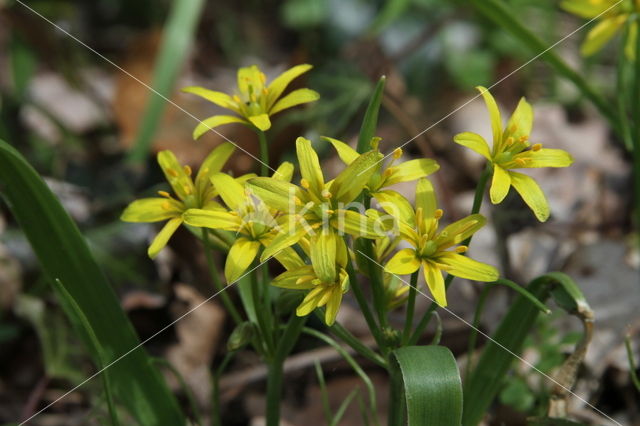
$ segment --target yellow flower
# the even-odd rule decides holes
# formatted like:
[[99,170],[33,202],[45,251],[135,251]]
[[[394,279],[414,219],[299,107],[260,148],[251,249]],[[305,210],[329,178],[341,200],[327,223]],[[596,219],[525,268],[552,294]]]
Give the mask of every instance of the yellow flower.
[[321,245],[322,251],[315,250],[316,256],[331,252],[336,254],[332,260],[327,256],[322,256],[322,259],[312,258],[312,265],[305,265],[301,260],[298,266],[288,270],[274,279],[271,284],[278,287],[297,290],[310,290],[296,310],[297,316],[306,316],[318,307],[326,306],[325,317],[326,324],[330,326],[334,323],[341,303],[343,294],[349,289],[349,278],[345,268],[348,260],[347,248],[343,239],[331,231],[323,230],[317,239],[317,244]]
[[296,65],[278,76],[267,87],[265,74],[255,65],[238,69],[237,77],[237,86],[236,93],[232,95],[195,86],[181,89],[185,92],[197,95],[217,105],[235,112],[239,116],[227,115],[215,115],[204,120],[194,129],[193,136],[196,140],[209,130],[224,124],[235,123],[240,123],[253,126],[263,131],[268,130],[271,126],[270,117],[281,111],[298,105],[315,101],[319,98],[319,93],[306,88],[295,90],[283,97],[281,96],[291,81],[312,68],[309,64]]
[[213,200],[216,193],[210,182],[209,178],[212,174],[220,171],[235,149],[231,143],[223,143],[212,151],[203,162],[194,182],[191,176],[192,172],[189,166],[181,166],[173,153],[168,150],[162,151],[157,155],[158,162],[175,194],[175,198],[166,191],[158,191],[160,197],[146,198],[134,201],[125,209],[121,216],[121,220],[128,222],[156,222],[169,220],[158,234],[148,249],[148,254],[152,259],[164,248],[170,238],[183,221],[182,215],[188,208],[211,209],[220,208],[219,204]]
[[[335,264],[336,253],[331,244],[324,248],[322,240],[324,234],[346,233],[357,237],[376,238],[383,234],[383,227],[377,219],[348,209],[348,204],[357,198],[375,170],[374,166],[381,157],[379,153],[372,151],[361,156],[348,166],[333,181],[325,182],[317,154],[313,149],[309,140],[301,137],[296,140],[297,155],[302,177],[300,186],[271,178],[261,177],[249,179],[248,183],[255,195],[271,207],[286,214],[283,218],[284,232],[276,237],[264,251],[261,258],[263,260],[285,248],[297,243],[307,235],[311,236],[309,243],[310,257],[316,269],[320,270],[324,267],[318,262],[329,265]],[[331,275],[328,271],[325,277]]]
[[[236,232],[237,237],[228,254],[225,265],[225,277],[228,283],[233,283],[241,277],[256,258],[261,246],[268,246],[278,233],[278,216],[263,203],[250,196],[250,192],[241,182],[224,173],[216,173],[211,176],[211,182],[229,210],[223,208],[212,210],[191,208],[183,214],[184,221],[189,225]],[[299,258],[293,249],[288,248],[274,255],[286,268],[298,264]],[[280,178],[290,178],[293,170],[293,165],[289,163],[283,163],[274,174]]]
[[529,141],[533,120],[533,112],[529,103],[522,97],[503,131],[501,116],[496,102],[488,90],[482,87],[477,87],[484,99],[490,115],[493,134],[493,148],[490,152],[487,142],[479,135],[469,132],[460,133],[453,138],[455,142],[471,149],[483,156],[493,164],[493,175],[490,192],[490,198],[493,204],[499,204],[506,196],[512,185],[541,222],[547,221],[550,213],[548,204],[544,194],[533,178],[510,169],[529,168],[558,167],[566,167],[571,165],[573,160],[569,153],[563,150],[542,148],[541,144],[531,145]]
[[[387,212],[391,215],[401,212],[397,218],[400,224],[400,235],[413,247],[400,250],[385,265],[385,272],[401,275],[412,274],[422,268],[425,280],[436,302],[443,307],[447,306],[443,272],[462,278],[487,282],[495,281],[499,276],[498,271],[492,266],[474,260],[462,255],[466,250],[465,246],[455,247],[472,235],[484,225],[487,220],[481,215],[475,214],[455,222],[438,231],[439,220],[442,216],[442,210],[438,209],[432,184],[426,179],[419,179],[416,191],[415,211],[403,208]],[[405,198],[405,205],[409,204]]]
[[[592,55],[598,51],[623,28],[626,23],[634,12],[634,5],[632,0],[592,0],[565,0],[561,2],[561,7],[569,12],[586,19],[597,19],[598,23],[591,29],[581,47],[581,52],[584,56],[588,56]],[[637,35],[637,22],[634,18],[629,27],[629,31],[625,45],[625,54],[632,60],[635,56],[635,42]],[[636,1],[636,8],[640,2]]]

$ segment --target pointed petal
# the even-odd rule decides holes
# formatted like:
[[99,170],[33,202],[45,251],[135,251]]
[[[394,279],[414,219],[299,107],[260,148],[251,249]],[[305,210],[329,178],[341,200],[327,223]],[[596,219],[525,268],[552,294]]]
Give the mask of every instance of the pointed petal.
[[474,133],[468,132],[457,134],[454,138],[455,142],[472,150],[486,158],[487,160],[491,161],[491,155],[489,147],[487,143],[482,136]]
[[422,159],[418,159],[410,160],[388,168],[390,174],[385,181],[384,185],[387,186],[403,182],[408,182],[423,178],[438,170],[440,167],[436,161],[431,159],[424,158]]
[[378,170],[382,156],[379,152],[374,151],[370,151],[361,155],[344,169],[334,180],[331,186],[331,192],[337,202],[341,202],[347,204],[354,200],[362,191],[372,174]]
[[262,93],[266,79],[266,77],[262,71],[255,65],[240,68],[237,73],[237,81],[238,89],[242,94],[249,95],[250,91],[253,91],[253,94],[258,95]]
[[200,122],[196,127],[193,132],[193,139],[196,140],[200,138],[203,134],[219,126],[232,123],[236,123],[249,124],[245,119],[239,117],[226,115],[216,115],[208,118]]
[[293,67],[287,70],[274,79],[268,86],[267,101],[267,109],[271,108],[279,97],[280,97],[290,82],[302,74],[310,70],[312,66],[308,64],[302,64]]
[[181,203],[173,199],[161,198],[145,198],[134,201],[127,206],[123,212],[120,219],[126,222],[156,222],[166,220],[176,216],[180,216],[184,207]]
[[416,196],[415,203],[416,211],[418,208],[422,208],[424,218],[433,218],[435,214],[437,207],[437,202],[434,189],[432,183],[427,179],[419,179],[416,189]]
[[486,218],[479,214],[474,214],[457,221],[445,227],[438,235],[435,241],[438,244],[439,250],[443,250],[449,247],[459,244],[475,233],[486,224]]
[[148,256],[152,259],[156,257],[159,252],[165,247],[168,241],[177,229],[182,223],[182,218],[173,218],[167,222],[154,239],[152,243],[148,249]]
[[485,282],[493,282],[499,278],[499,272],[495,267],[472,259],[468,257],[452,252],[443,252],[437,256],[436,261],[438,263],[446,266],[446,271],[452,275],[462,278],[467,279]]
[[422,261],[424,278],[436,303],[442,307],[447,307],[446,290],[441,270],[430,261]]
[[239,279],[245,272],[257,256],[258,251],[261,245],[258,241],[249,240],[243,237],[239,237],[233,244],[228,254],[225,265],[225,276],[228,285],[233,283]]
[[386,264],[384,270],[387,272],[400,275],[404,275],[411,274],[418,270],[420,266],[420,260],[416,256],[415,250],[408,248],[398,251]]
[[298,307],[296,311],[297,316],[305,316],[312,312],[318,305],[319,300],[323,297],[325,290],[323,286],[317,286],[309,292]]
[[294,170],[294,164],[285,161],[278,167],[272,176],[274,179],[279,180],[286,182],[291,182]]
[[199,188],[199,192],[204,189],[202,187],[209,183],[209,177],[214,173],[220,172],[229,158],[235,150],[235,146],[228,142],[223,142],[210,152],[201,165],[196,178],[196,187]]
[[300,171],[302,178],[306,180],[309,184],[309,189],[317,198],[322,199],[322,192],[324,189],[324,179],[318,156],[312,146],[311,141],[302,137],[298,137],[296,141],[296,150],[299,163]]
[[339,140],[324,136],[321,138],[330,142],[334,147],[337,151],[338,155],[343,162],[348,165],[352,163],[360,154],[356,150],[352,148],[347,144]]
[[312,281],[316,278],[313,269],[311,265],[304,265],[302,266],[285,272],[277,276],[271,283],[273,285],[277,287],[298,290],[312,289],[316,286]]
[[372,194],[385,212],[397,219],[407,224],[412,227],[415,227],[415,216],[414,209],[406,198],[397,192],[392,190],[384,190]]
[[311,251],[310,256],[313,268],[317,276],[322,282],[331,283],[336,280],[336,260],[337,250],[336,241],[338,237],[332,230],[324,230],[311,239]]
[[186,172],[184,168],[180,165],[175,155],[170,150],[165,150],[158,153],[157,160],[166,178],[176,195],[182,200],[194,195],[195,189],[192,179]]
[[251,178],[247,182],[253,194],[267,205],[275,209],[292,214],[296,211],[295,197],[305,200],[300,190],[296,185],[272,178],[265,177]]
[[485,87],[479,86],[475,88],[479,90],[484,100],[490,116],[492,130],[493,136],[493,141],[494,147],[501,142],[502,138],[502,121],[499,109],[497,104],[495,100],[489,91]]
[[276,255],[282,251],[282,250],[295,244],[305,235],[307,234],[307,230],[303,227],[295,228],[288,232],[279,234],[271,241],[270,245],[266,247],[261,256],[261,261],[264,261],[270,257]]
[[238,112],[238,105],[233,100],[231,96],[225,93],[211,90],[196,86],[184,87],[186,88],[181,89],[182,92],[194,94],[203,98],[215,104],[224,108],[234,110],[232,111]]
[[330,223],[332,227],[341,232],[351,235],[371,239],[380,237],[384,235],[384,224],[375,218],[364,215],[356,211],[350,210],[338,209],[336,212],[336,217],[332,218]]
[[[504,166],[507,168],[534,168],[553,167],[557,168],[570,166],[573,162],[572,156],[566,151],[559,149],[544,149],[544,148],[537,151],[528,150],[514,156],[513,160]],[[523,161],[518,162],[517,159],[522,159]]]
[[520,138],[529,136],[530,135],[533,123],[533,110],[530,104],[522,97],[509,120],[505,131],[504,138],[505,142],[508,137],[513,137],[516,142],[520,140]]
[[509,172],[504,169],[496,164],[495,163],[493,170],[493,175],[492,182],[490,190],[490,198],[493,204],[498,204],[504,200],[508,193],[511,183]]
[[273,115],[281,111],[298,105],[316,101],[321,97],[316,91],[306,88],[302,88],[294,91],[288,94],[277,101],[269,111],[269,115]]
[[183,214],[183,218],[186,223],[192,226],[233,231],[237,231],[243,221],[238,216],[226,211],[216,210],[190,209]]
[[257,115],[247,117],[250,122],[261,131],[265,131],[269,129],[271,126],[271,121],[270,123],[269,115],[265,113]]
[[334,323],[342,301],[343,293],[342,289],[338,285],[334,285],[330,291],[330,296],[328,301],[326,304],[325,318],[325,322],[328,326],[332,326]]
[[616,4],[617,0],[594,1],[574,0],[565,0],[560,3],[560,7],[566,11],[586,19],[591,19],[596,17],[604,12]]
[[591,56],[602,48],[622,27],[627,19],[627,15],[619,15],[612,17],[603,19],[591,29],[581,47],[581,54],[585,56]]
[[539,221],[544,222],[548,219],[550,212],[547,200],[544,194],[534,179],[526,175],[515,172],[509,172],[511,177],[511,182],[514,187],[528,206],[530,207]]
[[233,210],[238,211],[249,202],[246,195],[244,186],[236,181],[233,177],[223,173],[216,173],[211,176],[211,181],[214,187],[227,206]]

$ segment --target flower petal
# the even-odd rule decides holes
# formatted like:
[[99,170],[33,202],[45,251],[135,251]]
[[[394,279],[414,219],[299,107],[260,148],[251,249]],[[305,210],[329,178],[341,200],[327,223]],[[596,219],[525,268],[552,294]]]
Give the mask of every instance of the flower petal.
[[384,268],[385,271],[393,274],[404,275],[411,274],[418,270],[420,266],[420,260],[416,256],[415,250],[409,248],[405,248],[397,252],[386,264]]
[[258,251],[261,245],[258,241],[249,240],[243,237],[239,237],[233,244],[227,256],[225,264],[225,276],[228,285],[233,283],[241,277],[257,256]]
[[419,180],[416,189],[415,205],[416,209],[420,208],[422,209],[424,218],[433,218],[437,207],[437,202],[434,189],[432,183],[427,179],[424,178]]
[[325,323],[329,326],[333,325],[340,307],[343,295],[343,291],[339,285],[334,285],[330,290],[330,296],[326,304],[325,319]]
[[277,101],[269,111],[269,115],[273,115],[281,111],[298,105],[316,101],[321,97],[316,91],[306,88],[302,88],[294,91],[288,94]]
[[455,142],[472,150],[486,158],[487,160],[491,161],[491,155],[489,147],[487,143],[483,137],[477,134],[469,132],[466,132],[458,134],[453,138]]
[[627,15],[619,15],[612,17],[603,19],[591,29],[582,45],[580,50],[582,55],[587,56],[592,55],[598,51],[621,29],[628,17]]
[[415,216],[414,209],[406,198],[397,192],[392,190],[384,190],[372,194],[385,212],[397,219],[407,224],[412,227],[415,227]]
[[292,163],[284,161],[275,171],[272,176],[273,179],[280,180],[286,182],[291,182],[294,170],[294,166]]
[[331,186],[331,192],[334,196],[335,200],[346,204],[354,200],[362,191],[372,174],[378,170],[380,161],[383,155],[376,151],[370,151],[361,155],[344,169],[334,180]]
[[511,182],[514,187],[528,206],[530,207],[539,221],[544,222],[547,220],[550,214],[548,203],[544,194],[534,179],[526,175],[512,171],[510,172]]
[[306,180],[309,185],[309,189],[318,199],[322,199],[322,193],[324,189],[324,179],[318,156],[314,149],[313,149],[311,141],[302,137],[298,137],[296,141],[296,150],[299,163],[300,171],[302,178]]
[[151,244],[148,249],[148,256],[152,259],[156,257],[159,252],[165,247],[168,241],[177,229],[182,223],[182,218],[173,218],[167,222],[164,226],[156,236]]
[[[566,151],[559,149],[541,149],[537,151],[528,150],[514,156],[513,160],[504,166],[507,168],[534,168],[553,167],[557,168],[570,166],[573,162],[572,156]],[[523,159],[519,163],[518,159]]]
[[228,142],[223,142],[211,151],[200,166],[195,182],[198,193],[201,194],[204,189],[209,183],[209,177],[214,173],[220,172],[229,158],[235,150],[235,146]]
[[297,243],[301,238],[307,234],[307,229],[301,226],[297,228],[293,227],[290,231],[278,234],[264,250],[261,256],[261,262],[279,253],[284,249]]
[[273,285],[277,287],[298,290],[312,289],[316,285],[312,282],[316,277],[311,265],[304,265],[302,266],[285,272],[277,276],[271,283]]
[[328,141],[333,145],[337,152],[341,160],[347,165],[352,163],[360,154],[356,150],[352,148],[347,144],[339,140],[332,138],[324,136],[321,138]]
[[422,262],[424,278],[436,303],[442,307],[447,307],[446,290],[441,270],[433,263],[429,261],[424,261]]
[[195,187],[191,178],[179,163],[175,155],[170,150],[165,150],[158,153],[157,160],[166,178],[173,190],[181,200],[194,196]]
[[312,68],[312,65],[306,64],[302,64],[293,67],[287,70],[274,79],[269,85],[267,89],[267,108],[270,109],[281,95],[289,84],[293,80],[302,74],[308,71]]
[[560,3],[560,7],[566,11],[586,19],[590,19],[595,18],[615,5],[619,0],[583,1],[585,0],[565,0]]
[[184,221],[189,225],[198,227],[202,227],[232,231],[237,231],[243,222],[238,216],[226,211],[218,210],[190,209],[183,214]]
[[228,207],[233,210],[238,211],[249,202],[247,198],[244,186],[238,182],[232,177],[223,173],[216,173],[211,176],[211,181],[219,195]]
[[438,170],[440,167],[436,161],[432,159],[423,158],[421,159],[416,159],[407,161],[388,168],[390,174],[385,181],[385,186],[392,185],[403,182],[408,182],[423,178]]
[[323,298],[325,289],[324,286],[317,286],[309,292],[298,307],[296,311],[297,316],[305,316],[312,312],[318,305],[318,302]]
[[270,207],[278,210],[292,214],[296,211],[296,206],[295,202],[296,196],[303,201],[305,198],[301,191],[296,185],[272,178],[265,177],[251,178],[247,182],[253,194]]
[[219,126],[232,123],[236,123],[249,124],[245,119],[239,117],[226,115],[216,115],[208,118],[200,122],[196,127],[193,132],[193,139],[196,140],[204,134],[209,131]]
[[271,123],[269,117],[269,115],[265,113],[261,114],[260,114],[253,116],[251,116],[247,117],[250,122],[261,131],[265,131],[269,129],[271,127]]
[[336,260],[337,250],[336,241],[338,237],[332,230],[324,230],[311,238],[311,251],[310,256],[313,268],[318,278],[325,283],[333,283],[336,279]]
[[438,245],[439,250],[443,250],[447,248],[461,243],[476,232],[486,224],[486,218],[479,214],[474,214],[459,220],[445,227],[438,235],[435,241]]
[[181,215],[184,206],[176,200],[164,198],[145,198],[134,201],[127,206],[121,216],[120,220],[127,222],[156,222],[166,220]]
[[253,66],[239,68],[237,74],[237,83],[240,93],[248,96],[251,93],[257,95],[262,93],[266,79],[265,74],[255,65],[251,65]]
[[522,97],[508,122],[503,138],[505,143],[509,137],[512,137],[517,144],[523,138],[528,137],[530,135],[533,123],[533,110],[530,104]]
[[437,256],[436,261],[438,263],[446,266],[446,271],[452,275],[462,278],[467,279],[485,282],[492,282],[498,279],[500,274],[496,268],[490,265],[480,262],[459,254],[451,252],[443,252]]
[[502,121],[500,112],[497,104],[494,98],[489,91],[489,90],[481,86],[477,86],[476,88],[481,94],[485,102],[487,108],[489,112],[491,122],[493,137],[493,144],[495,150],[496,145],[500,143],[502,139]]
[[385,227],[382,222],[378,221],[376,218],[364,215],[356,211],[350,210],[339,209],[335,211],[335,216],[331,219],[330,223],[332,227],[341,232],[351,235],[360,237],[373,239],[383,236]]
[[504,200],[508,193],[511,183],[509,172],[504,169],[496,164],[494,164],[492,182],[490,190],[490,198],[493,204],[498,204]]
[[238,105],[233,100],[231,96],[225,93],[211,90],[201,87],[195,86],[185,87],[186,88],[181,89],[182,92],[194,94],[203,98],[215,104],[224,108],[232,110],[235,112],[239,112]]

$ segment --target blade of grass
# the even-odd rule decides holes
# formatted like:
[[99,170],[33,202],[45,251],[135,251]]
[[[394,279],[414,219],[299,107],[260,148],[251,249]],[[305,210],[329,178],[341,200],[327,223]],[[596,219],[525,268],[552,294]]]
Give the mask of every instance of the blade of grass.
[[378,120],[378,116],[386,81],[386,77],[382,76],[377,83],[374,90],[366,111],[360,131],[358,141],[357,150],[360,154],[370,150],[370,141],[375,136]]
[[172,5],[168,19],[164,29],[163,39],[155,65],[153,77],[152,86],[157,93],[150,92],[146,107],[141,121],[133,148],[129,154],[128,160],[135,164],[143,163],[147,157],[152,140],[155,135],[165,107],[165,98],[169,98],[179,72],[187,55],[204,1],[200,0],[179,1],[175,0]]
[[[96,352],[75,311],[68,306],[62,305],[65,312],[91,352],[95,363],[99,365],[103,355],[108,364],[139,345],[139,341],[116,296],[90,252],[85,240],[74,223],[42,179],[18,152],[4,141],[0,141],[0,191],[29,241],[39,260],[45,274],[51,282],[58,278],[82,311],[102,348],[102,355]],[[183,424],[185,420],[176,401],[157,371],[152,365],[144,348],[140,347],[130,353],[109,368],[110,382],[115,395],[139,422],[146,425]],[[55,286],[59,298],[65,298]]]

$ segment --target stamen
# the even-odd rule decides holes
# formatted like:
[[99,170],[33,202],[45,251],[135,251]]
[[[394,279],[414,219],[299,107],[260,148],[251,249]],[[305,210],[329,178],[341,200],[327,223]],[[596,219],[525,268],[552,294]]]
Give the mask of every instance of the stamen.
[[325,189],[324,191],[323,189],[321,196],[322,194],[323,198],[328,199],[332,198],[332,193]]
[[186,195],[190,195],[192,194],[192,190],[190,186],[186,185],[183,185],[184,193],[185,191]]
[[393,172],[394,171],[390,168],[386,169],[383,173],[383,177],[387,178],[391,176]]
[[252,102],[256,102],[257,98],[256,98],[255,94],[252,93],[250,96],[251,103]]
[[434,218],[436,219],[440,219],[443,215],[444,213],[442,209],[436,209],[434,213]]
[[232,99],[237,103],[241,103],[241,100],[238,95],[233,95]]
[[514,138],[510,136],[511,137],[508,137],[505,143],[506,143],[506,146],[509,146],[513,144],[514,142]]
[[173,169],[168,169],[167,168],[166,173],[173,177],[177,177],[178,175],[178,173]]
[[263,91],[262,91],[264,95],[268,95],[269,91],[268,88],[263,88]]
[[516,132],[518,128],[517,124],[513,124],[509,129],[510,134],[511,133],[515,133]]
[[161,208],[165,210],[170,210],[171,206],[169,202],[167,201],[166,201],[161,204]]
[[260,78],[263,84],[266,82],[266,75],[264,73],[260,73]]
[[531,149],[532,151],[537,152],[541,150],[542,148],[542,144],[538,143],[537,143],[533,145]]
[[527,159],[525,158],[517,158],[514,160],[518,165],[522,166],[526,165],[527,161]]
[[300,184],[303,188],[308,189],[310,188],[310,185],[308,181],[304,178],[303,177],[300,181]]
[[419,225],[420,224],[423,222],[423,211],[422,207],[418,207],[416,210],[416,221]]
[[377,150],[379,146],[379,142],[380,142],[382,138],[378,137],[372,137],[370,141],[370,146],[372,150]]
[[529,137],[528,135],[524,135],[519,138],[520,143],[521,142],[525,142],[528,141]]
[[398,159],[402,156],[403,152],[401,148],[397,148],[393,151],[393,155],[392,153],[394,159]]
[[192,174],[192,170],[190,166],[189,165],[185,165],[184,168],[184,170],[187,175],[187,176],[191,176]]
[[160,197],[171,198],[171,196],[168,192],[164,191],[157,191],[158,195],[162,196]]
[[302,200],[298,197],[297,196],[293,196],[293,198],[295,205],[300,206],[304,205],[303,204]]
[[464,253],[468,250],[468,246],[462,245],[459,246],[455,248],[455,250],[456,253],[460,253],[460,254]]
[[331,209],[328,209],[326,210],[327,214],[332,215],[336,212],[335,211]]

